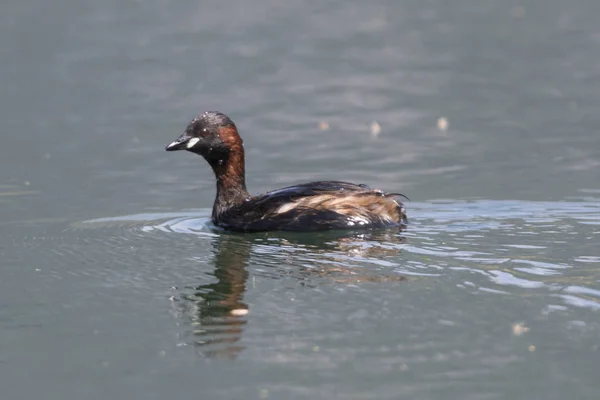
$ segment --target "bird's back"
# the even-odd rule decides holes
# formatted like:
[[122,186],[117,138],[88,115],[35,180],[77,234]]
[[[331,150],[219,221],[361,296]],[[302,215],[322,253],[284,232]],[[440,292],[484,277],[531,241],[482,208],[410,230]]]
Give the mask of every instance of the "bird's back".
[[387,193],[369,188],[368,186],[336,181],[319,181],[284,188],[251,198],[244,202],[231,208],[215,218],[213,223],[226,229],[246,232],[275,230],[294,231],[304,231],[357,228],[371,228],[402,225],[407,221],[403,205],[399,198],[404,196],[397,193]]

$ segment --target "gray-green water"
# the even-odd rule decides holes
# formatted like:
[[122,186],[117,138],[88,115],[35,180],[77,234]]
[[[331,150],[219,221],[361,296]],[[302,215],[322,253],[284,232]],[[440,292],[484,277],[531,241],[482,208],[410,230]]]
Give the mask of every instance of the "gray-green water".
[[[0,336],[0,385],[3,399],[162,399],[166,398],[305,399],[507,399],[597,399],[600,361],[600,51],[600,3],[593,1],[343,1],[106,1],[8,1],[0,6]],[[344,179],[407,194],[408,231],[234,235],[213,230],[209,221],[215,181],[203,160],[190,154],[163,152],[164,146],[182,132],[189,119],[208,108],[227,112],[236,122],[245,141],[249,189],[255,193],[314,179]],[[436,126],[442,116],[450,123],[446,131]],[[370,134],[374,121],[382,128],[378,136]]]

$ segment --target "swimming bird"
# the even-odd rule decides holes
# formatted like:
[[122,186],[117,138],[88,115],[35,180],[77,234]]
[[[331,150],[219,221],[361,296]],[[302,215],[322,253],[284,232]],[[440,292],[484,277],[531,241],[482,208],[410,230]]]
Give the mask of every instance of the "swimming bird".
[[291,186],[254,196],[250,195],[246,188],[245,179],[245,159],[243,142],[233,121],[225,114],[214,111],[208,111],[194,118],[187,126],[184,133],[166,147],[167,151],[185,150],[202,156],[212,168],[216,178],[216,196],[212,211],[212,222],[217,226],[229,231],[246,232],[271,231],[317,231],[333,229],[377,228],[388,227],[404,227],[407,220],[404,205],[399,199],[406,196],[399,193],[389,193],[370,188],[366,185],[337,181],[317,181]]

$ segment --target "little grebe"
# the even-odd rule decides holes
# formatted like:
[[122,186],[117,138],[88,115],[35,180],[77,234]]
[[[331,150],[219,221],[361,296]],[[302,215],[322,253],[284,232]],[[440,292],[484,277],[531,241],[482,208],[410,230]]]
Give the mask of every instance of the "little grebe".
[[219,112],[206,112],[191,121],[182,135],[166,147],[166,151],[186,150],[203,156],[212,168],[216,177],[217,186],[216,197],[212,212],[212,220],[214,224],[227,230],[246,232],[281,230],[292,231],[311,231],[333,229],[371,228],[393,226],[404,226],[406,219],[405,209],[399,198],[404,196],[398,193],[387,193],[369,188],[368,186],[336,181],[319,181],[284,188],[256,196],[251,196],[246,189],[245,180],[245,165],[243,143],[235,125],[229,117]]

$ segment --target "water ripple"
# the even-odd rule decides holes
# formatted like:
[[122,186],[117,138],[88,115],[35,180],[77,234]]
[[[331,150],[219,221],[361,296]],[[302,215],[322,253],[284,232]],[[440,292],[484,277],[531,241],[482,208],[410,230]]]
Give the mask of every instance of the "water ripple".
[[[560,307],[550,299],[560,299],[565,306],[600,310],[600,257],[597,252],[598,233],[592,227],[600,214],[600,202],[586,197],[586,201],[538,202],[477,200],[473,201],[441,201],[408,204],[411,221],[408,231],[363,231],[298,234],[292,233],[229,234],[210,224],[210,210],[148,213],[110,218],[100,218],[77,223],[71,227],[82,241],[94,240],[81,234],[83,230],[107,229],[112,234],[99,236],[113,249],[125,243],[142,248],[134,253],[151,264],[163,260],[152,248],[171,249],[164,257],[164,268],[160,267],[162,280],[176,282],[172,295],[174,316],[187,328],[181,337],[182,344],[191,344],[207,357],[237,357],[245,348],[243,336],[253,309],[244,299],[247,292],[263,279],[280,281],[279,288],[265,295],[277,297],[277,291],[291,289],[298,285],[315,289],[333,286],[340,290],[364,290],[365,285],[422,280],[448,280],[459,290],[491,296],[510,296],[546,299],[548,309]],[[77,256],[77,247],[59,246],[54,250],[63,255]],[[134,272],[125,280],[121,271],[110,281],[134,282],[140,278]],[[583,253],[575,255],[560,250],[569,246],[581,249]],[[86,252],[86,258],[92,260],[95,255]],[[173,269],[173,259],[182,265]]]
[[[569,295],[560,295],[567,305],[596,309],[600,304],[600,298],[598,290],[600,279],[600,257],[590,254],[597,251],[594,244],[598,239],[598,232],[592,229],[600,215],[600,201],[586,197],[584,201],[540,202],[526,201],[496,201],[484,200],[457,202],[452,200],[413,204],[410,211],[415,222],[406,235],[409,239],[403,250],[429,259],[429,263],[459,271],[483,271],[493,285],[537,290],[538,295],[545,295],[562,288],[568,283],[583,282],[592,287],[586,287],[585,298],[582,291],[575,293],[569,288]],[[573,256],[569,259],[561,249],[568,248],[589,249],[589,254]],[[506,292],[501,287],[494,289],[487,287],[486,291],[495,290]],[[583,264],[592,267],[583,269]],[[485,282],[478,284],[483,289]],[[471,287],[478,285],[470,281]]]

